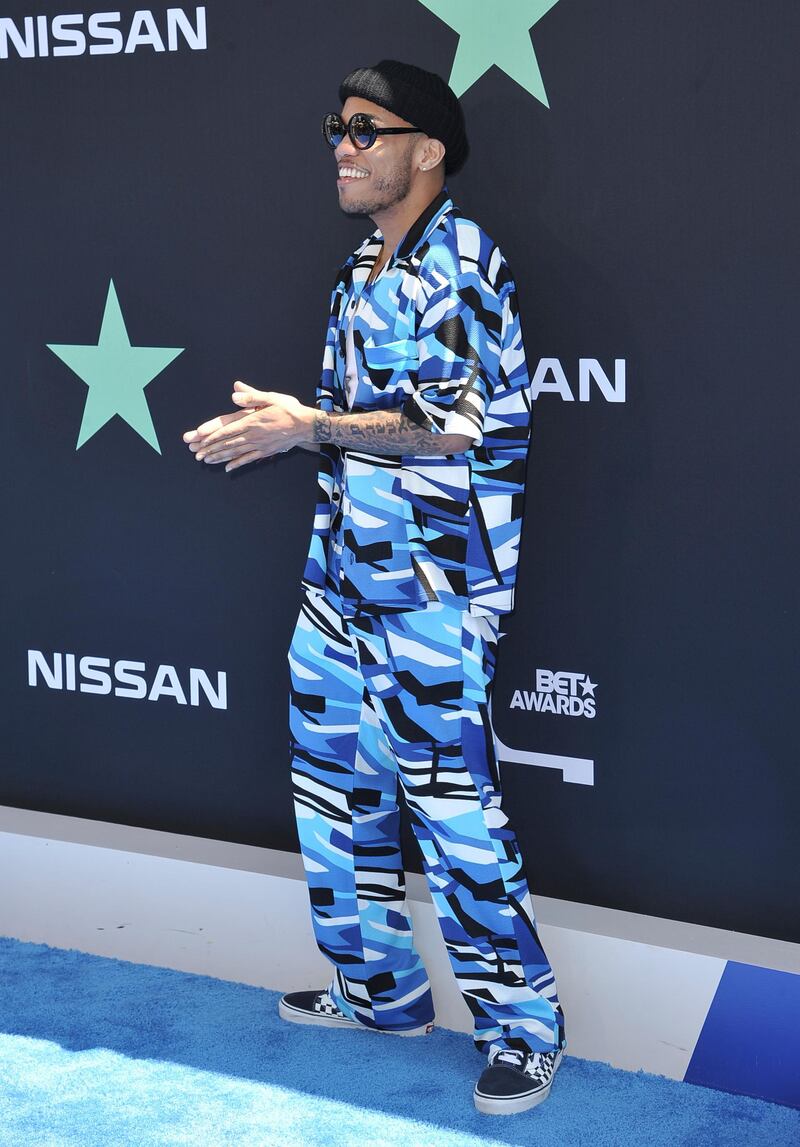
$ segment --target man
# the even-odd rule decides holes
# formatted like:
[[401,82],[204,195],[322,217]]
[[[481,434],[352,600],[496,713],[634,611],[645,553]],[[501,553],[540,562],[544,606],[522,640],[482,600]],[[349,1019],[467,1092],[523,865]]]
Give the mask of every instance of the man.
[[434,1028],[429,978],[413,943],[400,846],[398,784],[402,786],[453,971],[474,1019],[476,1048],[489,1057],[473,1093],[477,1109],[491,1114],[520,1112],[545,1100],[567,1040],[553,973],[539,941],[523,861],[502,803],[489,709],[500,617],[512,610],[530,423],[530,392],[514,280],[500,250],[451,200],[444,178],[462,167],[469,151],[460,101],[441,77],[395,60],[350,72],[339,89],[343,112],[326,115],[322,130],[337,162],[339,206],[346,214],[369,215],[377,227],[340,268],[332,295],[322,374],[314,406],[235,382],[233,400],[240,408],[184,435],[198,460],[231,468],[298,446],[320,451],[319,499],[303,582],[304,596],[289,655],[292,683],[290,718],[294,803],[317,944],[335,968],[327,989],[289,993],[280,1000],[279,1014],[288,1021],[418,1035]]

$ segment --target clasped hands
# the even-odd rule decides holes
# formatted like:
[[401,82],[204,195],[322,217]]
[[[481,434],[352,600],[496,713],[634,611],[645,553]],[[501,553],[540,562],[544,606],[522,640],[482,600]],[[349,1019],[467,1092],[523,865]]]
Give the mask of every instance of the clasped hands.
[[303,406],[294,396],[273,392],[260,391],[240,381],[235,381],[231,400],[241,409],[209,420],[184,434],[183,438],[198,461],[214,464],[225,462],[225,471],[289,450],[295,446],[312,445],[314,408]]

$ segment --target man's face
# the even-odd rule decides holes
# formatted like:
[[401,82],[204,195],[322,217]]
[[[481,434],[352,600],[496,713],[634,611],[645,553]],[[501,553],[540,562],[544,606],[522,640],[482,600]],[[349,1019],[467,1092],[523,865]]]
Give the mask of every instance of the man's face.
[[[347,134],[334,152],[340,177],[337,181],[340,208],[347,214],[365,214],[370,216],[390,208],[407,197],[411,189],[414,173],[414,156],[416,147],[425,137],[419,134],[398,135],[378,135],[372,147],[362,150],[354,146]],[[408,127],[412,125],[371,101],[349,96],[340,113],[346,125],[354,113],[363,112],[372,116],[377,127]],[[342,169],[355,170],[359,174],[342,177]]]

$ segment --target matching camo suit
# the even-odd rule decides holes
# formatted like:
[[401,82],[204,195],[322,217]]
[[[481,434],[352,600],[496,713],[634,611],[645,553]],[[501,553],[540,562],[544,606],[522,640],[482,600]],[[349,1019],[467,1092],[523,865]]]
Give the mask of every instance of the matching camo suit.
[[[378,229],[343,263],[333,290],[317,407],[332,412],[398,409],[430,432],[468,435],[474,442],[464,454],[434,457],[375,455],[328,445],[321,446],[318,498],[299,617],[290,648],[290,738],[294,805],[317,945],[335,968],[328,990],[340,1011],[369,1027],[403,1030],[434,1020],[430,983],[413,941],[400,846],[398,784],[404,795],[453,972],[474,1020],[474,1041],[481,1053],[497,1046],[538,1052],[567,1046],[553,972],[539,940],[523,859],[504,809],[489,708],[500,619],[513,605],[531,414],[530,386],[512,274],[498,247],[476,223],[463,217],[445,186],[415,221],[377,279],[365,284],[383,243]],[[355,294],[360,304],[351,321],[359,380],[349,408],[345,391],[346,315]]]

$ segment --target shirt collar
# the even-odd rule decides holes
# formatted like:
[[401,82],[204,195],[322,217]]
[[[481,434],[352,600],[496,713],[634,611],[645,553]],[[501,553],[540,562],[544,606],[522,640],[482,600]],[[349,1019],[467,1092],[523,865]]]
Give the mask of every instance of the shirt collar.
[[[427,239],[443,215],[454,208],[454,204],[445,184],[440,191],[413,222],[391,256],[387,270],[399,262],[407,260],[422,243]],[[378,255],[383,242],[383,234],[379,228],[366,238],[350,259],[353,288],[360,292]]]
[[[412,223],[392,255],[392,261],[407,259],[421,243],[426,240],[444,214],[453,208],[454,204],[448,190],[446,184]],[[365,242],[365,246],[377,250],[383,242],[383,232],[378,228]]]
[[426,207],[412,224],[398,246],[393,256],[398,259],[407,259],[413,252],[428,236],[438,222],[441,215],[452,208],[453,204],[447,188],[443,186],[439,193]]

